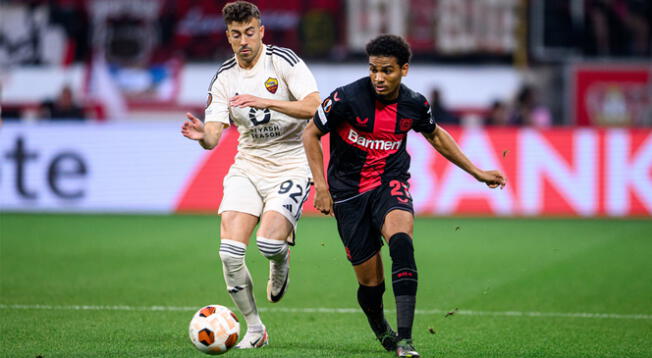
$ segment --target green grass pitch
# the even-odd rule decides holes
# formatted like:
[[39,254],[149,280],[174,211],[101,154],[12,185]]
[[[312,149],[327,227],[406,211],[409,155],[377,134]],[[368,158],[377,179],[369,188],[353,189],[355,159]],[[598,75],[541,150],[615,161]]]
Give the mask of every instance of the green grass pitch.
[[[533,357],[652,357],[652,220],[532,219],[454,218],[416,219],[415,244],[420,280],[414,331],[415,345],[424,357],[505,357],[510,358]],[[203,357],[187,339],[187,325],[194,311],[207,303],[233,306],[224,286],[217,250],[219,221],[216,216],[41,215],[0,213],[0,357],[54,358],[89,357]],[[254,279],[256,297],[270,334],[270,345],[261,350],[229,351],[227,357],[392,357],[374,339],[356,302],[356,282],[339,240],[333,218],[305,218],[300,222],[298,244],[292,251],[291,281],[287,296],[278,304],[265,302],[267,262],[251,244],[246,258]],[[384,300],[391,323],[395,321],[393,297],[390,284]],[[385,267],[389,268],[385,246]]]

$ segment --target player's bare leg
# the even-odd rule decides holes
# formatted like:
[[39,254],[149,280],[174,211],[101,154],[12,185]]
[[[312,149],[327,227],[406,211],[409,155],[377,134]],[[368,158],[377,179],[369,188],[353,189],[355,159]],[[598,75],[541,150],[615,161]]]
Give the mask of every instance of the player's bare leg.
[[267,289],[267,299],[271,302],[278,302],[282,298],[286,291],[289,283],[290,253],[286,238],[292,233],[293,227],[291,223],[281,214],[275,211],[270,210],[263,213],[260,226],[257,233],[257,244],[260,251],[270,262],[270,267],[268,284]]
[[220,256],[222,260],[224,275],[228,291],[234,303],[243,314],[247,323],[247,333],[236,347],[241,348],[250,348],[261,347],[267,344],[268,339],[266,330],[258,314],[253,293],[253,283],[245,262],[245,254],[249,239],[258,221],[258,217],[253,215],[234,211],[224,211],[221,216],[221,233]]
[[386,215],[381,232],[388,243],[392,260],[392,283],[396,301],[398,341],[396,351],[398,357],[420,357],[412,345],[412,330],[415,308],[418,276],[416,264],[414,258],[414,251],[412,242],[413,232],[413,214],[407,211],[394,209]]
[[389,351],[396,349],[397,336],[385,318],[383,310],[383,304],[382,299],[385,289],[383,265],[380,253],[377,253],[366,261],[361,264],[353,266],[359,283],[358,294],[357,292],[358,301],[367,318],[372,330],[384,348]]

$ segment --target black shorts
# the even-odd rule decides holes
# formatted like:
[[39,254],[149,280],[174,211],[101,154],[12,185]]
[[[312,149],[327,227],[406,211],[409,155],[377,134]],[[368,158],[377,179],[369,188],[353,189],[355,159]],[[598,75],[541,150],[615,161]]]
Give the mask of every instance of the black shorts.
[[413,213],[412,199],[410,195],[407,181],[391,180],[389,183],[350,198],[335,202],[333,207],[340,237],[344,245],[348,260],[355,266],[365,262],[376,254],[382,246],[381,230],[386,216],[392,210],[404,210]]

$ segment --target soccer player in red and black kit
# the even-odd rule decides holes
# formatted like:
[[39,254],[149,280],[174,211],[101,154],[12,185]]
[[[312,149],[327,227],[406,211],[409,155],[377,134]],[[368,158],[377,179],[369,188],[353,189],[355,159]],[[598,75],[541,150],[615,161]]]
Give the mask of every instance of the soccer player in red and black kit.
[[[450,134],[436,124],[425,97],[401,84],[402,77],[407,75],[411,53],[409,45],[400,37],[392,35],[382,35],[369,42],[366,48],[369,61],[369,76],[337,89],[323,102],[315,116],[304,132],[303,139],[316,190],[314,207],[324,214],[334,214],[347,257],[352,264],[359,284],[357,295],[358,301],[373,331],[385,349],[395,350],[398,357],[419,357],[412,343],[412,333],[418,278],[412,241],[414,219],[412,201],[408,186],[410,158],[406,150],[407,133],[411,130],[419,131],[436,150],[449,160],[491,188],[502,187],[506,184],[503,174],[494,170],[488,171],[480,170],[464,155]],[[382,243],[381,236],[387,241],[392,261],[392,284],[396,302],[398,335],[394,332],[384,316],[382,298],[385,289],[383,267],[380,254]],[[323,158],[319,138],[330,131],[330,160],[328,168],[328,182],[324,179]]]

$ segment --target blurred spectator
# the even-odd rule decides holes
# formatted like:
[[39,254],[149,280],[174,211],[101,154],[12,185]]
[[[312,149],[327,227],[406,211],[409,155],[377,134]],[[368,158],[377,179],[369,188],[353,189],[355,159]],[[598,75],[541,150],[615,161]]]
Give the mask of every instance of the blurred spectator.
[[628,0],[629,10],[627,23],[631,33],[630,42],[630,51],[633,55],[646,56],[652,55],[651,40],[652,42],[651,26],[650,22],[652,21],[652,5],[649,0]]
[[506,103],[500,100],[495,100],[492,104],[484,120],[484,125],[495,126],[505,126],[509,125],[509,111]]
[[225,47],[229,49],[225,34],[226,28],[223,20],[221,11],[226,1],[208,0],[181,0],[176,3],[175,8],[176,18],[171,32],[173,39],[173,51],[181,51],[187,59],[198,61],[210,61],[224,57],[228,57],[228,52],[222,53],[221,49]]
[[160,18],[165,14],[161,11],[167,3],[162,1],[154,0],[148,0],[138,1],[136,6],[132,0],[94,0],[88,3],[93,31],[93,43],[94,49],[104,53],[109,64],[124,66],[147,66],[150,62],[152,56],[161,39],[159,35]]
[[652,6],[649,0],[586,0],[587,29],[588,37],[585,43],[585,50],[587,54],[605,56],[648,56],[652,54],[650,46],[650,19],[652,15]]
[[54,101],[46,101],[41,105],[40,114],[40,118],[54,120],[87,120],[84,108],[75,103],[72,91],[69,86],[64,86],[59,95]]
[[441,93],[439,89],[436,88],[431,91],[431,99],[430,103],[433,117],[437,123],[445,124],[460,125],[460,120],[455,115],[445,108],[441,97]]
[[27,65],[40,65],[45,64],[66,65],[76,61],[83,60],[88,50],[88,18],[85,12],[85,0],[2,0],[0,4],[0,66]]
[[90,36],[90,29],[88,17],[85,4],[87,0],[48,0],[49,12],[49,23],[53,26],[60,26],[65,33],[66,38],[61,61],[64,64],[69,64],[73,62],[77,62],[84,61],[89,50]]
[[[265,43],[275,43],[287,48],[300,49],[307,46],[301,46],[300,36],[303,35],[317,42],[309,44],[309,53],[326,54],[335,41],[334,35],[336,31],[331,23],[330,11],[336,15],[342,8],[340,1],[312,0],[285,0],[283,1],[259,1],[255,2],[262,12],[262,22],[265,27]],[[232,0],[179,0],[174,2],[174,9],[176,20],[172,29],[172,42],[174,51],[181,51],[187,60],[194,61],[213,61],[232,56],[225,34],[226,27],[222,18],[221,11],[224,5]],[[320,47],[322,41],[329,47],[325,49]]]
[[39,65],[44,63],[43,44],[43,38],[47,28],[47,8],[38,4],[33,1],[22,3],[15,1],[4,2],[0,0],[0,66],[3,67],[19,64]]
[[534,87],[530,85],[523,85],[517,94],[510,120],[510,124],[523,126],[546,127],[551,126],[551,118],[549,110],[544,106],[540,104],[538,90]]

